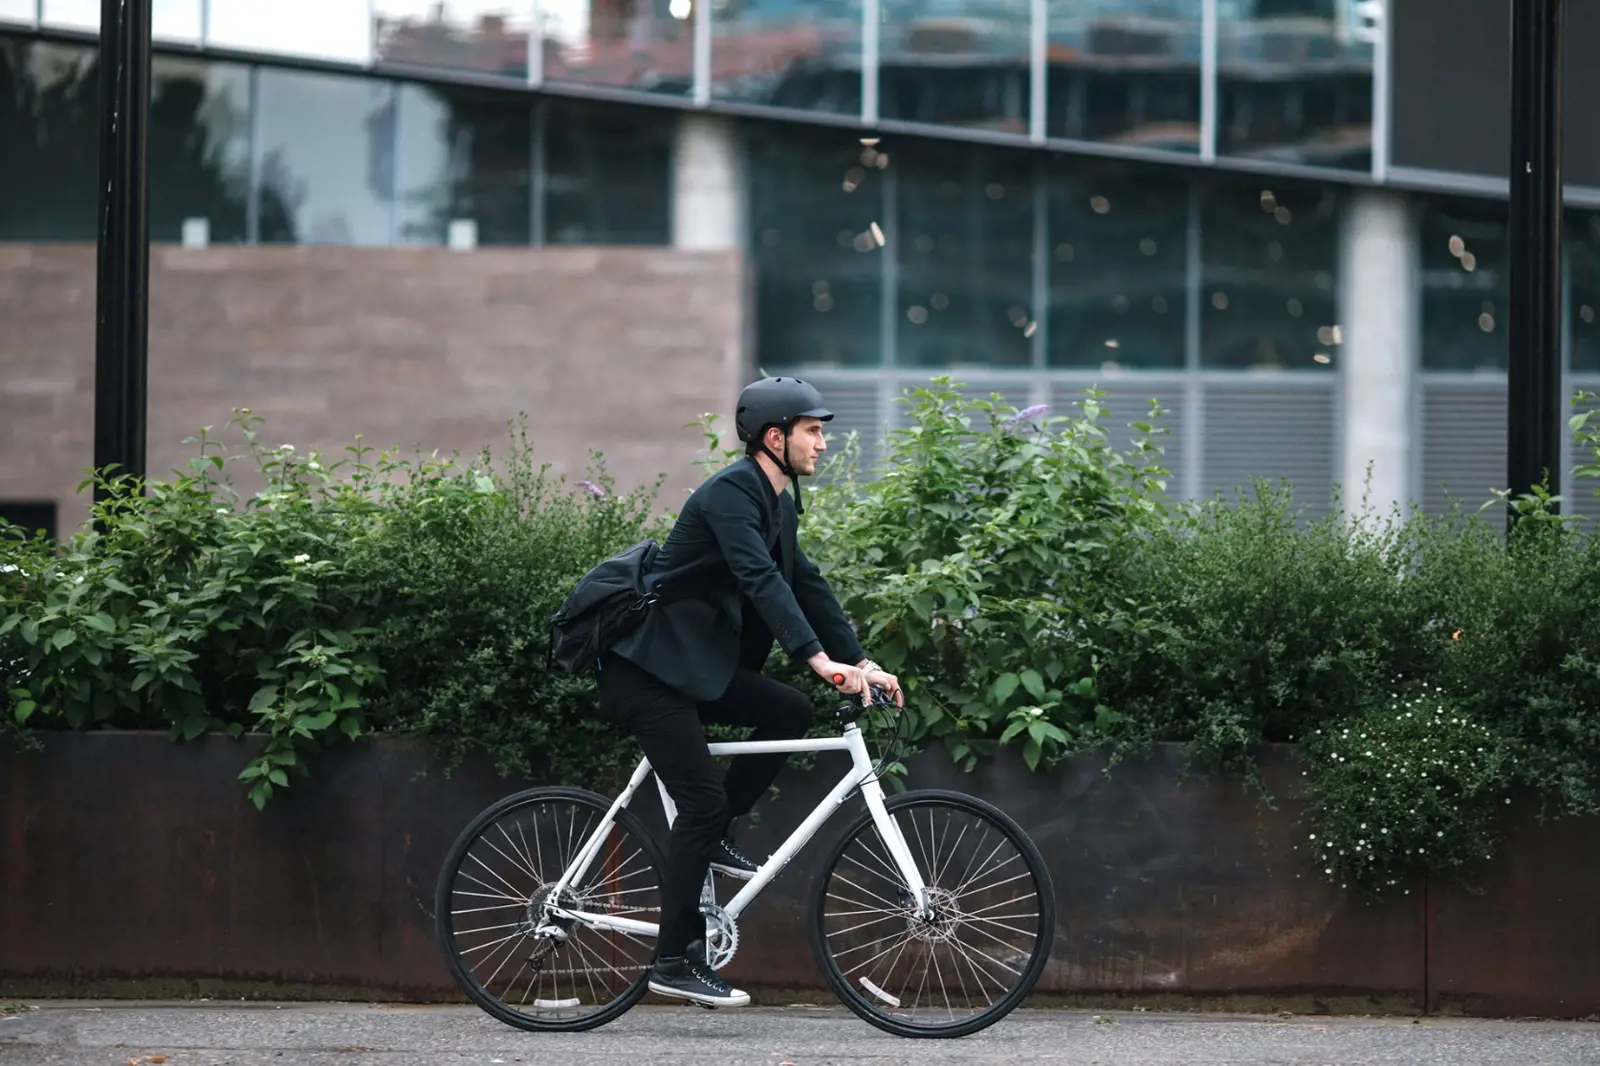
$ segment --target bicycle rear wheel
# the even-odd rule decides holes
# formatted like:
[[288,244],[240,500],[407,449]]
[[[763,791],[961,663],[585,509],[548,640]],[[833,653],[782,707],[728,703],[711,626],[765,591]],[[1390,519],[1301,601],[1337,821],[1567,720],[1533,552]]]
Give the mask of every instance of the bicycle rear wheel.
[[813,890],[811,929],[814,952],[832,990],[850,1010],[877,1028],[905,1037],[960,1037],[983,1030],[1013,1011],[1032,989],[1047,962],[1054,937],[1055,905],[1053,885],[1037,847],[1011,818],[987,802],[963,793],[921,789],[886,798],[886,805],[928,887],[934,914],[924,921],[868,811],[843,832]]
[[[553,900],[553,887],[610,809],[610,801],[592,791],[549,786],[511,795],[484,810],[462,833],[446,857],[436,889],[435,928],[450,971],[460,987],[482,1009],[504,1023],[527,1030],[574,1031],[593,1028],[619,1017],[646,993],[654,940],[623,932],[594,928],[547,915],[545,905]],[[662,859],[658,844],[634,814],[621,809],[582,879],[570,885],[556,902],[566,908],[659,922]]]

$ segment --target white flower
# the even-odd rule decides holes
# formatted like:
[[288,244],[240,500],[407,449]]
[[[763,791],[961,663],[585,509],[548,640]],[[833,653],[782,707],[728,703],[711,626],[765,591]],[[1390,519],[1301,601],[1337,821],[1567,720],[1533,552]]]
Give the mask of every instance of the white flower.
[[292,558],[291,562],[295,564],[302,564],[308,562],[311,558],[309,554],[302,553]]
[[221,507],[216,509],[216,513],[221,514],[226,514],[230,513],[230,509],[225,507]]

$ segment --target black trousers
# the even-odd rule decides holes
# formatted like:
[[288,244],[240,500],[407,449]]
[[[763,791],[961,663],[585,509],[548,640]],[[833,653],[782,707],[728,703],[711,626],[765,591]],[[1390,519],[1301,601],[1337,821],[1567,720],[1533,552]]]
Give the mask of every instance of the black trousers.
[[628,661],[609,654],[602,659],[598,688],[603,711],[630,727],[677,809],[669,840],[661,890],[661,928],[656,949],[661,957],[682,956],[689,942],[703,938],[705,925],[699,910],[701,889],[714,851],[727,834],[732,820],[748,812],[768,789],[788,758],[785,753],[735,756],[724,779],[708,749],[703,723],[755,727],[751,740],[796,739],[810,728],[813,710],[810,698],[795,688],[751,670],[738,669],[726,692],[715,701],[700,704]]

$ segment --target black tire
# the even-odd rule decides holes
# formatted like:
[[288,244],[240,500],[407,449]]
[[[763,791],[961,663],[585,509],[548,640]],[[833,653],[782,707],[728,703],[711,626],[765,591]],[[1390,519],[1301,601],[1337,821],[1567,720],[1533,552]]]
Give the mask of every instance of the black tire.
[[[1027,943],[1025,965],[1014,947],[1008,959],[1020,963],[1003,996],[978,1013],[937,1025],[917,1024],[888,1012],[857,988],[842,968],[829,939],[886,921],[901,941],[853,968],[853,972],[894,950],[885,981],[895,972],[909,944],[920,940],[927,944],[924,983],[932,970],[939,969],[942,985],[941,948],[951,948],[948,965],[966,988],[966,977],[958,965],[964,961],[981,992],[983,975],[956,934],[984,922],[1011,929],[990,917],[964,913],[952,891],[923,869],[924,881],[951,897],[943,902],[944,919],[921,923],[903,907],[911,900],[897,873],[885,865],[886,855],[869,811],[864,811],[841,833],[813,887],[809,930],[816,959],[834,993],[856,1016],[885,1031],[903,1037],[957,1038],[975,1033],[999,1021],[1017,1007],[1032,990],[1049,959],[1055,931],[1055,896],[1052,882],[1039,849],[1013,819],[988,802],[966,794],[941,790],[916,790],[885,798],[888,812],[901,827],[918,868],[930,865],[920,833],[907,832],[904,815],[909,813],[920,820],[922,809],[929,812],[931,830],[934,811],[956,812],[980,824],[1014,848],[1024,871],[984,890],[1022,881],[1037,899],[1037,914],[1001,918],[1037,917],[1037,932],[1019,937]],[[834,917],[856,923],[829,933],[826,910],[834,882],[871,899],[844,901],[874,907],[871,898],[890,904],[884,894],[865,890],[840,874],[840,862],[847,860],[871,874],[874,869],[847,853],[864,839],[876,842],[877,854],[869,844],[865,853],[878,859],[878,869],[893,874],[893,883],[902,894],[893,901],[898,909],[884,909],[882,918],[862,923],[852,916],[870,911],[848,911]],[[887,1001],[897,998],[864,975],[857,979]],[[996,906],[1029,905],[1014,893]],[[984,957],[1010,972],[1006,961]],[[966,882],[982,881],[987,875],[981,871]],[[939,871],[951,872],[956,864],[951,861]],[[870,942],[869,949],[883,944],[885,938]],[[982,935],[999,941],[984,927]],[[846,948],[843,954],[867,949]],[[955,843],[966,840],[964,831]]]
[[[593,812],[586,820],[591,831],[610,809],[611,801],[591,791],[565,786],[530,789],[504,798],[484,810],[463,830],[449,851],[440,872],[435,895],[435,931],[451,975],[470,999],[487,1013],[510,1026],[532,1031],[580,1031],[597,1027],[618,1018],[646,994],[654,943],[650,941],[638,976],[601,1004],[591,976],[587,987],[597,995],[595,1009],[570,1017],[549,1017],[526,1013],[490,990],[497,973],[485,982],[461,955],[481,949],[462,945],[461,938],[477,933],[498,934],[500,925],[476,930],[457,929],[456,914],[471,911],[512,910],[517,930],[505,939],[512,942],[501,968],[524,951],[533,951],[546,942],[533,938],[533,899],[540,885],[558,879],[567,862],[558,859],[546,869],[531,869],[545,864],[538,823],[534,824],[535,848],[527,846],[524,826],[515,817],[543,804],[572,809],[567,850],[574,854],[587,833],[579,823],[578,811]],[[663,862],[659,844],[635,815],[625,808],[618,811],[611,832],[631,839],[629,847],[636,847],[622,863],[630,869],[637,863],[655,888],[631,889],[619,895],[645,895],[627,902],[641,904],[639,919],[659,921],[659,892]],[[547,958],[576,957],[582,962],[594,957],[601,945],[590,948],[581,936],[601,937],[599,930],[576,926],[566,941],[549,950]],[[465,904],[496,897],[484,887],[499,890],[507,903],[457,908],[458,880],[469,886],[459,889]],[[536,971],[530,958],[518,967],[535,972],[528,989],[544,981],[544,961]],[[497,870],[487,865],[482,855],[489,850],[506,859],[508,865]],[[605,980],[627,976],[613,961],[599,971]],[[481,880],[461,869],[470,860],[494,880]],[[488,836],[497,826],[516,858]],[[510,818],[522,838],[521,847],[503,827]],[[627,938],[644,947],[644,941],[628,934],[610,934]],[[500,952],[495,947],[482,959],[491,960]],[[480,842],[488,844],[484,851],[473,851]],[[523,882],[532,886],[521,899]],[[571,971],[556,969],[552,977]],[[594,877],[593,867],[585,881]]]

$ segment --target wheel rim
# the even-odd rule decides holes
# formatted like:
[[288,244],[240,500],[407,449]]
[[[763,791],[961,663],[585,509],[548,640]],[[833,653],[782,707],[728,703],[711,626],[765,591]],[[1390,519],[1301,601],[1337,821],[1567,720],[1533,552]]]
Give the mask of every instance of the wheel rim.
[[536,799],[504,812],[480,829],[453,870],[445,921],[448,947],[471,991],[521,1020],[537,1025],[570,1024],[612,1006],[642,984],[654,953],[653,941],[635,934],[593,928],[548,914],[550,904],[654,922],[659,918],[659,874],[650,850],[623,822],[612,824],[584,878],[555,897],[554,885],[606,813],[591,803],[563,797]]
[[993,1012],[1008,1010],[1019,990],[1032,982],[1032,964],[1046,933],[1039,885],[1028,855],[1004,828],[979,812],[937,800],[891,808],[889,815],[899,828],[929,889],[932,917],[918,918],[916,902],[901,878],[875,825],[869,822],[848,841],[826,876],[820,918],[825,955],[838,980],[871,1011],[905,1028],[935,1030],[964,1026]]

